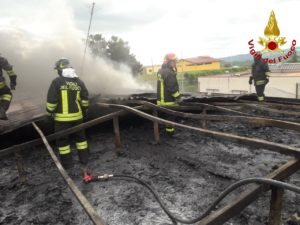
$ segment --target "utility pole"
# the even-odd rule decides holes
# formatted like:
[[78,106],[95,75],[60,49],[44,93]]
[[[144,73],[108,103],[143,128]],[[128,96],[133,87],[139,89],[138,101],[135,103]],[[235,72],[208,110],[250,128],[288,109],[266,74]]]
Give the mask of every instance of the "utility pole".
[[181,64],[181,92],[185,91],[184,90],[183,85],[184,77],[183,64],[184,64],[182,51],[180,52],[181,56],[181,60],[180,58]]
[[81,66],[81,76],[83,73],[84,69],[84,65],[86,53],[88,42],[89,35],[92,21],[92,19],[94,11],[95,2],[93,2],[92,5],[91,11],[89,24],[88,29],[86,40],[85,46],[84,53]]

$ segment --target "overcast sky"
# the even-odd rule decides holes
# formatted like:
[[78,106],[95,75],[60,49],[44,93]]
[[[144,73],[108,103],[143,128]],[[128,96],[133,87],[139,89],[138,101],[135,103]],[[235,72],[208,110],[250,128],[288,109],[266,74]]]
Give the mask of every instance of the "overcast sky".
[[[175,52],[179,58],[185,58],[206,55],[214,57],[220,57],[238,54],[248,53],[248,41],[253,38],[256,42],[259,36],[263,36],[264,29],[267,24],[271,11],[274,10],[280,31],[282,36],[286,37],[288,42],[284,48],[288,48],[293,38],[300,42],[300,0],[294,0],[215,0],[188,0],[182,1],[168,0],[95,0],[95,10],[91,30],[91,34],[102,33],[107,39],[112,35],[116,35],[129,42],[132,52],[144,65],[161,64],[163,55],[169,52]],[[71,33],[79,39],[85,37],[88,26],[91,6],[93,1],[87,0],[1,0],[0,15],[0,31],[17,28],[21,28],[32,35],[38,40],[56,37]],[[263,48],[256,44],[256,50]]]

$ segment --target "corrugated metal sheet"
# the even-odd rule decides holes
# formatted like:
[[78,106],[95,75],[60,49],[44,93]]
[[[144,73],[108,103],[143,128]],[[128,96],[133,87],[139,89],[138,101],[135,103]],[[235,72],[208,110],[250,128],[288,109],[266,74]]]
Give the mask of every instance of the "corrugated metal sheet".
[[300,72],[300,63],[286,63],[282,64],[269,64],[269,68],[271,72],[281,73],[290,72]]

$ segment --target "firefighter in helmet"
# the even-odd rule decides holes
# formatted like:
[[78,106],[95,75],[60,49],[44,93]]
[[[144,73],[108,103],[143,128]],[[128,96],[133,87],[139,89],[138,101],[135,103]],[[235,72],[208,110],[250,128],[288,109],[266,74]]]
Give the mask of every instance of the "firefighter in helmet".
[[[88,107],[88,91],[83,81],[79,79],[75,71],[71,66],[69,60],[65,58],[60,58],[55,64],[55,69],[59,76],[53,80],[49,88],[47,96],[47,105],[46,109],[49,116],[54,119],[54,126],[55,132],[70,128],[77,125],[81,124],[86,116]],[[62,165],[66,168],[73,167],[70,143],[68,136],[63,136],[57,139],[57,145]],[[88,144],[85,135],[85,131],[81,130],[73,134],[76,144],[79,160],[81,164],[85,165],[88,163],[89,151]]]
[[[12,95],[11,90],[15,90],[16,84],[17,75],[15,73],[12,66],[8,61],[7,59],[1,56],[0,57],[0,120],[7,120],[6,112],[8,109],[12,99]],[[3,70],[5,70],[10,79],[10,89],[5,82],[5,80],[3,74]]]
[[[158,80],[157,81],[157,105],[162,106],[172,106],[177,105],[177,101],[179,100],[180,96],[179,87],[178,82],[176,77],[177,73],[177,69],[176,64],[177,58],[175,54],[174,53],[170,53],[165,55],[163,64],[157,75]],[[166,131],[169,135],[174,133],[174,128],[172,127],[166,127]]]
[[261,102],[265,100],[265,96],[264,93],[265,87],[269,81],[269,72],[270,72],[268,64],[264,63],[262,57],[261,53],[260,53],[255,56],[254,57],[254,62],[252,65],[251,75],[249,79],[249,84],[252,85],[254,79],[255,90],[256,88],[257,98],[260,103]]

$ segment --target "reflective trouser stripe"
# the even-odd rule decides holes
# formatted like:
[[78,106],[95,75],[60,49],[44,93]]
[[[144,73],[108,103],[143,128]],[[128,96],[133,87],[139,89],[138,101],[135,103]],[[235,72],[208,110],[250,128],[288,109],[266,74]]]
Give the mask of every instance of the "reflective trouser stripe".
[[58,148],[59,152],[60,155],[64,155],[70,153],[71,151],[70,145],[68,145],[66,146],[60,147]]
[[77,142],[76,144],[76,148],[79,150],[86,150],[88,148],[88,144],[87,141],[82,141],[84,142]]
[[8,94],[3,94],[5,95],[0,95],[0,100],[11,101],[12,97],[12,95]]
[[264,96],[258,96],[258,101],[264,101]]
[[171,95],[175,98],[179,96],[180,95],[179,91],[176,92]]
[[173,128],[168,128],[170,127],[166,128],[166,132],[174,132],[175,129]]
[[67,90],[61,90],[62,104],[62,114],[68,114],[68,94]]

